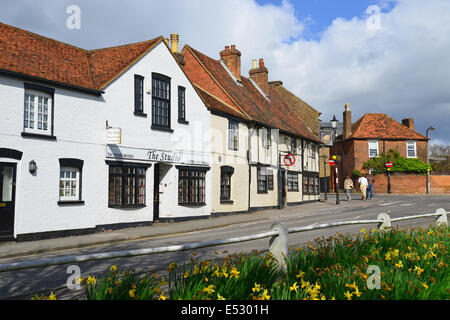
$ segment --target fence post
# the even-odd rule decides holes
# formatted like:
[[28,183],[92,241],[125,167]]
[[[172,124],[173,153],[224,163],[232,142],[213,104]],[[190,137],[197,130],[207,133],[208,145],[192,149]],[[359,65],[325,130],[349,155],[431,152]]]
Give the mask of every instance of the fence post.
[[285,273],[287,270],[286,259],[288,252],[288,241],[289,231],[287,227],[284,223],[276,222],[271,227],[271,231],[278,232],[278,235],[271,237],[269,241],[269,251],[273,256],[277,260],[279,269]]
[[390,216],[386,213],[381,213],[377,215],[377,220],[382,220],[384,221],[378,224],[378,229],[381,231],[386,231],[390,229],[391,227],[391,221]]
[[436,225],[439,226],[441,225],[448,226],[448,221],[447,214],[446,210],[442,208],[438,208],[436,211],[436,214],[440,214],[440,215],[436,221]]

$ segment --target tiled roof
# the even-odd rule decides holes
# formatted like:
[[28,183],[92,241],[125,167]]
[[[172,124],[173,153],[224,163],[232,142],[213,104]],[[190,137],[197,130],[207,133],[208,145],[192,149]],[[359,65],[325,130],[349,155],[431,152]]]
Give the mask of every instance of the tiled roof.
[[[321,142],[304,123],[302,119],[287,105],[275,90],[269,88],[269,99],[263,96],[250,79],[241,75],[241,83],[239,84],[231,77],[219,60],[213,59],[187,45],[183,50],[187,50],[195,56],[195,57],[211,76],[209,82],[216,82],[216,86],[220,87],[223,91],[242,111],[246,115],[248,120],[257,122],[263,125],[273,128],[277,128],[285,132],[295,135],[301,136],[312,141]],[[195,84],[195,76],[191,70],[186,72]],[[185,65],[188,67],[188,60]],[[203,77],[201,81],[206,81]]]
[[349,138],[360,139],[384,139],[407,140],[409,139],[414,140],[426,140],[426,137],[407,127],[394,120],[385,114],[379,113],[367,113],[360,118],[356,122],[352,124],[352,132]]
[[97,50],[86,50],[27,31],[0,22],[0,70],[38,78],[72,86],[93,90],[101,90],[113,79],[119,75],[134,62],[163,39],[162,37],[143,42]]

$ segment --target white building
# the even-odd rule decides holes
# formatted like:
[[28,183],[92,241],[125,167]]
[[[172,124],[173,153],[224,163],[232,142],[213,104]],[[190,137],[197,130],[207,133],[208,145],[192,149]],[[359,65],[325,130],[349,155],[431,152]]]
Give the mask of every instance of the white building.
[[210,215],[210,114],[162,37],[139,43],[97,50],[85,50],[0,23],[0,115],[0,239],[29,239],[90,232],[103,228],[149,224],[158,219],[192,218]]

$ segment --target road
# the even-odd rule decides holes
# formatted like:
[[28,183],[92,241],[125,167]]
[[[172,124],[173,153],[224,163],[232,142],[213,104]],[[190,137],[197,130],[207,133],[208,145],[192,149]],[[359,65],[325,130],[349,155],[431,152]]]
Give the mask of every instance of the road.
[[[385,196],[381,195],[369,201],[354,200],[350,203],[343,201],[340,206],[334,205],[331,196],[327,205],[306,205],[277,211],[263,220],[241,223],[219,228],[151,238],[137,241],[130,241],[109,245],[99,245],[73,250],[66,250],[59,252],[32,255],[18,258],[0,259],[0,264],[12,262],[42,259],[51,257],[156,247],[237,237],[269,231],[273,222],[283,222],[289,227],[306,226],[311,224],[350,220],[376,219],[377,215],[382,212],[388,212],[392,218],[434,212],[438,208],[443,208],[450,212],[450,196]],[[54,288],[58,299],[74,299],[83,297],[82,290],[68,290],[66,286],[67,278],[71,275],[66,272],[68,265],[61,265],[48,267],[0,273],[0,299],[28,299],[34,294],[40,292],[48,292]],[[168,263],[175,261],[180,264],[190,261],[194,252],[184,251],[154,255],[86,262],[77,264],[80,268],[83,277],[94,274],[97,278],[106,273],[111,265],[115,264],[120,269],[132,268],[139,272],[155,271],[160,272],[167,270]],[[221,258],[231,253],[248,252],[255,250],[267,250],[269,239],[262,239],[248,242],[195,250],[196,258]],[[289,243],[290,247],[301,246],[317,238],[330,236],[339,233],[360,233],[361,225],[314,230],[289,235]],[[426,218],[393,223],[393,226],[427,226],[435,223],[435,218]],[[377,227],[375,225],[368,225],[365,229]]]

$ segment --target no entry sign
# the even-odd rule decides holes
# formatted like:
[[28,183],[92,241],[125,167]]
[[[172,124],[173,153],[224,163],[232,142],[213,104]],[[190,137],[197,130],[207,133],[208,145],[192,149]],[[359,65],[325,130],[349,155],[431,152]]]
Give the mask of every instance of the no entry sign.
[[387,168],[391,168],[393,165],[393,163],[389,161],[388,162],[387,161],[385,165]]
[[294,165],[296,160],[294,155],[290,154],[287,154],[284,158],[283,160],[286,166],[290,166]]
[[329,158],[328,161],[329,165],[332,166],[336,165],[335,161],[331,158]]

